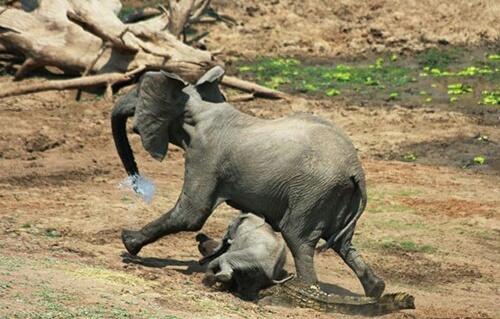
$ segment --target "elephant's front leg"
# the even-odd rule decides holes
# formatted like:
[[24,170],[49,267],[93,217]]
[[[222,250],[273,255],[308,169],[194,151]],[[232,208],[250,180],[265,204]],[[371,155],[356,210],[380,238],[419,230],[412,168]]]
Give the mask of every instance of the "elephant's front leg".
[[196,231],[200,230],[215,207],[216,201],[215,188],[216,190],[216,178],[212,176],[198,175],[192,170],[192,174],[186,175],[183,190],[175,206],[162,216],[146,225],[139,231],[127,230],[122,230],[122,240],[128,252],[133,255],[138,254],[142,247],[159,239],[164,236],[182,231]]

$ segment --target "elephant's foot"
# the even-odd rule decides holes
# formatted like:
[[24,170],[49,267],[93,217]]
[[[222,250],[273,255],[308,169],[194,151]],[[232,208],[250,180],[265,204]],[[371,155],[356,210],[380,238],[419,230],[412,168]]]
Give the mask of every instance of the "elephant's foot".
[[216,284],[217,281],[214,274],[212,273],[208,274],[207,272],[204,277],[202,281],[203,284],[209,287],[210,287]]
[[230,281],[231,281],[232,277],[232,273],[228,272],[220,272],[215,275],[217,281],[220,282],[226,283]]
[[385,289],[385,282],[380,278],[374,275],[364,280],[363,280],[362,284],[365,292],[366,297],[380,298],[382,295]]
[[139,253],[143,246],[144,238],[140,231],[125,230],[125,228],[122,232],[121,237],[122,237],[122,241],[125,247],[130,254],[135,256]]

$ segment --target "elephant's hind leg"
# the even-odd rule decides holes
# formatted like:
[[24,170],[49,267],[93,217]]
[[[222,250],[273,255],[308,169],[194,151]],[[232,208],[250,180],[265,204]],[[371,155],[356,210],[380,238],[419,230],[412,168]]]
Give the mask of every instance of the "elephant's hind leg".
[[366,296],[371,297],[379,298],[382,294],[385,288],[385,284],[382,279],[375,275],[370,265],[366,263],[362,256],[358,253],[355,247],[349,241],[339,245],[334,246],[333,248],[341,257],[344,261],[355,273],[359,279],[364,289]]
[[299,232],[295,229],[290,229],[286,227],[281,230],[284,239],[293,256],[298,279],[309,284],[317,284],[317,277],[314,265],[314,259],[315,247],[320,238],[321,232],[319,231],[313,231],[307,234],[304,232]]

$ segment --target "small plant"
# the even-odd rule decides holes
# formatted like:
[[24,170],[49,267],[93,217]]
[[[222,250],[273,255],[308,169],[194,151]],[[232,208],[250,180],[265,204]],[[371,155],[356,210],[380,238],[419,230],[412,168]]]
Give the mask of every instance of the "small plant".
[[49,237],[50,238],[56,238],[61,237],[61,236],[60,232],[55,229],[51,228],[49,228],[45,230],[45,236]]
[[495,61],[500,61],[500,54],[492,54],[488,55],[488,60]]
[[302,91],[307,92],[315,92],[319,90],[318,86],[314,85],[316,84],[305,82],[307,81],[303,81],[302,86]]
[[412,162],[416,161],[417,157],[415,154],[411,153],[408,153],[404,155],[402,159],[404,160],[402,161],[408,162]]
[[380,84],[377,80],[375,80],[370,76],[368,76],[365,80],[365,82],[364,83],[369,86],[376,86]]
[[448,94],[451,95],[459,95],[472,92],[473,90],[471,86],[466,84],[458,83],[454,83],[456,84],[449,84],[448,87]]
[[398,60],[398,56],[397,55],[393,53],[390,57],[390,60],[394,62]]
[[252,70],[253,69],[249,66],[242,66],[238,68],[238,71],[241,72],[248,72]]
[[492,70],[488,67],[487,66],[478,68],[479,67],[471,66],[465,69],[458,72],[457,75],[460,76],[471,76],[488,74],[492,74],[495,72]]
[[278,76],[273,76],[269,81],[265,82],[265,84],[264,85],[271,88],[276,89],[283,84],[287,83],[291,82],[290,81],[282,76],[276,75]]
[[399,98],[399,93],[395,92],[391,92],[389,95],[389,100],[395,100]]
[[330,88],[332,89],[328,89],[325,93],[327,97],[328,96],[330,97],[340,95],[341,92],[338,90],[334,88]]
[[486,161],[485,157],[480,155],[481,156],[478,156],[474,157],[473,162],[478,165],[484,165]]
[[498,91],[483,91],[482,94],[482,103],[486,105],[500,105],[500,90]]
[[370,67],[374,67],[376,69],[382,69],[384,62],[383,58],[377,58],[374,65]]

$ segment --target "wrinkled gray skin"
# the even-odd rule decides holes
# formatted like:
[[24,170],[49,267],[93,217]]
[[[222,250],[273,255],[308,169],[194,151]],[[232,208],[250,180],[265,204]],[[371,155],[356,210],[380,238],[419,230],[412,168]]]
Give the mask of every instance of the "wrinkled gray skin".
[[134,116],[134,131],[140,135],[144,147],[156,160],[162,160],[166,154],[169,142],[185,150],[185,171],[182,191],[174,207],[139,230],[122,230],[122,240],[127,250],[133,255],[138,254],[142,247],[167,235],[183,231],[199,231],[216,206],[224,202],[239,210],[254,212],[262,217],[277,231],[281,232],[294,258],[298,279],[312,284],[318,282],[313,262],[315,247],[321,238],[327,241],[323,248],[333,248],[356,274],[363,285],[366,295],[379,297],[386,286],[358,253],[351,242],[356,222],[366,206],[365,177],[356,152],[349,138],[338,128],[324,119],[308,114],[300,114],[272,120],[260,119],[240,112],[226,102],[218,88],[218,82],[223,73],[222,67],[214,67],[192,86],[175,75],[162,72],[146,72],[137,87],[118,101],[112,113],[112,130],[118,152],[128,174],[139,174],[128,140],[125,127],[127,118]]
[[[264,219],[252,214],[241,214],[231,222],[223,239],[219,246],[212,249],[205,249],[204,244],[210,244],[214,242],[209,238],[198,235],[196,239],[200,241],[200,251],[204,256],[203,261],[208,263],[204,281],[207,285],[211,286],[217,282],[222,283],[230,289],[240,295],[249,299],[255,298],[260,290],[278,282],[283,273],[283,268],[286,261],[286,253],[285,244],[283,240]],[[227,245],[222,244],[227,240]]]

